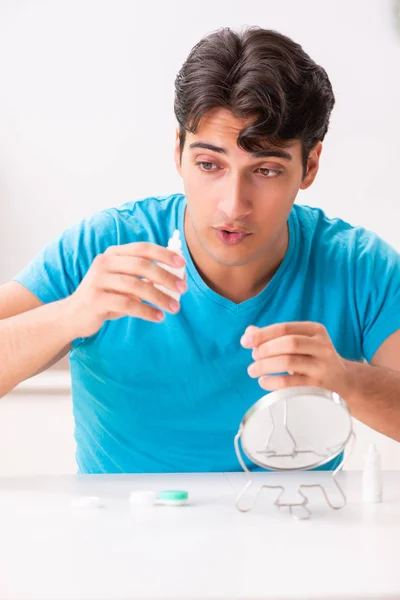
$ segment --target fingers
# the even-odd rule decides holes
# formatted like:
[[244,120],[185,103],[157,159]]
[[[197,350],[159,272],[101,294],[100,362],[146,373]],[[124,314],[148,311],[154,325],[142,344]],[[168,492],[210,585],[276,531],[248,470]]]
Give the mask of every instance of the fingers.
[[103,301],[106,314],[106,320],[111,320],[127,316],[134,317],[154,322],[161,322],[164,318],[164,313],[156,308],[145,304],[139,300],[125,295],[114,293],[105,292]]
[[98,285],[103,289],[108,292],[116,293],[135,297],[141,301],[149,302],[162,309],[172,313],[177,313],[180,307],[180,303],[155,287],[151,282],[145,281],[137,277],[107,272],[99,278]]
[[293,322],[281,323],[261,328],[252,326],[246,329],[245,333],[241,340],[242,346],[246,348],[253,348],[257,347],[261,344],[276,338],[292,335],[302,335],[311,337],[319,334],[326,333],[326,329],[321,323],[302,321],[300,322]]
[[315,377],[318,373],[318,368],[319,364],[316,358],[304,355],[284,355],[260,360],[251,364],[248,368],[249,375],[253,378],[258,378],[276,373],[293,373],[310,377]]
[[141,278],[156,284],[162,285],[172,291],[182,294],[187,290],[187,285],[185,281],[145,258],[133,256],[112,254],[106,255],[106,253],[97,257],[99,274],[105,272]]
[[262,343],[252,351],[252,356],[254,360],[287,354],[301,354],[315,356],[321,356],[322,346],[318,338],[300,335],[290,335],[275,339]]
[[310,385],[306,376],[295,374],[297,375],[280,375],[264,376],[260,378],[258,382],[261,388],[270,391],[274,391],[291,387],[301,386],[305,386]]
[[176,253],[169,249],[150,242],[134,242],[134,243],[112,246],[106,250],[105,254],[112,255],[127,256],[143,258],[149,261],[154,261],[175,267],[183,267],[186,263],[184,258],[180,254]]
[[327,384],[330,370],[335,363],[336,353],[326,329],[322,324],[313,322],[287,322],[260,328],[252,326],[247,328],[241,340],[242,346],[252,349],[252,357],[254,361],[248,368],[248,374],[253,378],[257,378],[260,386],[264,389],[272,391],[288,387],[309,385],[323,387],[323,383]]

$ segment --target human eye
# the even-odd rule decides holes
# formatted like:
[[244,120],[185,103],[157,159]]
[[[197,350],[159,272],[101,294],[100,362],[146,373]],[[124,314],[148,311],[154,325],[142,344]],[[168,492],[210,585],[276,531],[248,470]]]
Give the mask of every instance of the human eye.
[[257,171],[259,171],[264,178],[274,178],[278,177],[282,174],[282,170],[277,169],[263,168],[258,168]]
[[206,161],[200,161],[196,162],[196,164],[200,169],[201,170],[207,172],[212,172],[218,169],[218,165],[217,165],[214,163]]

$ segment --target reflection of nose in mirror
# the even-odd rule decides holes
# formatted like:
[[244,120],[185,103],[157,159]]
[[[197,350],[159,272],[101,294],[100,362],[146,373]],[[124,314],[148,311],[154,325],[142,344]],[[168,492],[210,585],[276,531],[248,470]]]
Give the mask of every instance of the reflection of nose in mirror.
[[260,399],[246,414],[242,421],[241,432],[241,441],[244,452],[254,463],[267,469],[282,471],[287,470],[309,469],[325,464],[340,454],[344,449],[352,434],[352,422],[346,403],[335,394],[319,388],[305,387],[298,387],[271,393]]

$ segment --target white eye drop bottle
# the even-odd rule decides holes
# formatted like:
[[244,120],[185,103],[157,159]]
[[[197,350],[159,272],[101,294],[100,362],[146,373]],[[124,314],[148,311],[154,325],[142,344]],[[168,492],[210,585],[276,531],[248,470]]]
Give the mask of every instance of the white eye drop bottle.
[[[180,237],[180,232],[176,229],[173,233],[172,237],[169,239],[167,248],[182,256],[183,256],[182,249],[182,243]],[[169,272],[174,274],[183,280],[185,276],[186,267],[173,267],[169,265],[165,265],[164,263],[156,263],[160,266]],[[179,291],[175,291],[168,289],[161,285],[156,284],[155,287],[176,300],[179,301],[181,295]]]
[[382,487],[381,457],[375,445],[376,444],[370,444],[367,452],[365,456],[365,464],[362,477],[363,497],[363,501],[369,503],[378,503],[382,501]]

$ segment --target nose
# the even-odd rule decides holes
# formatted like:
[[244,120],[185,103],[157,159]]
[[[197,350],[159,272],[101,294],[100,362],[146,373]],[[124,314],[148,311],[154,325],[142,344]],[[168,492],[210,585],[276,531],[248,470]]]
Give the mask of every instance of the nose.
[[233,223],[239,221],[250,214],[251,210],[251,205],[247,195],[244,183],[239,177],[232,177],[229,182],[221,192],[221,198],[218,204],[218,209],[226,216],[226,220]]

